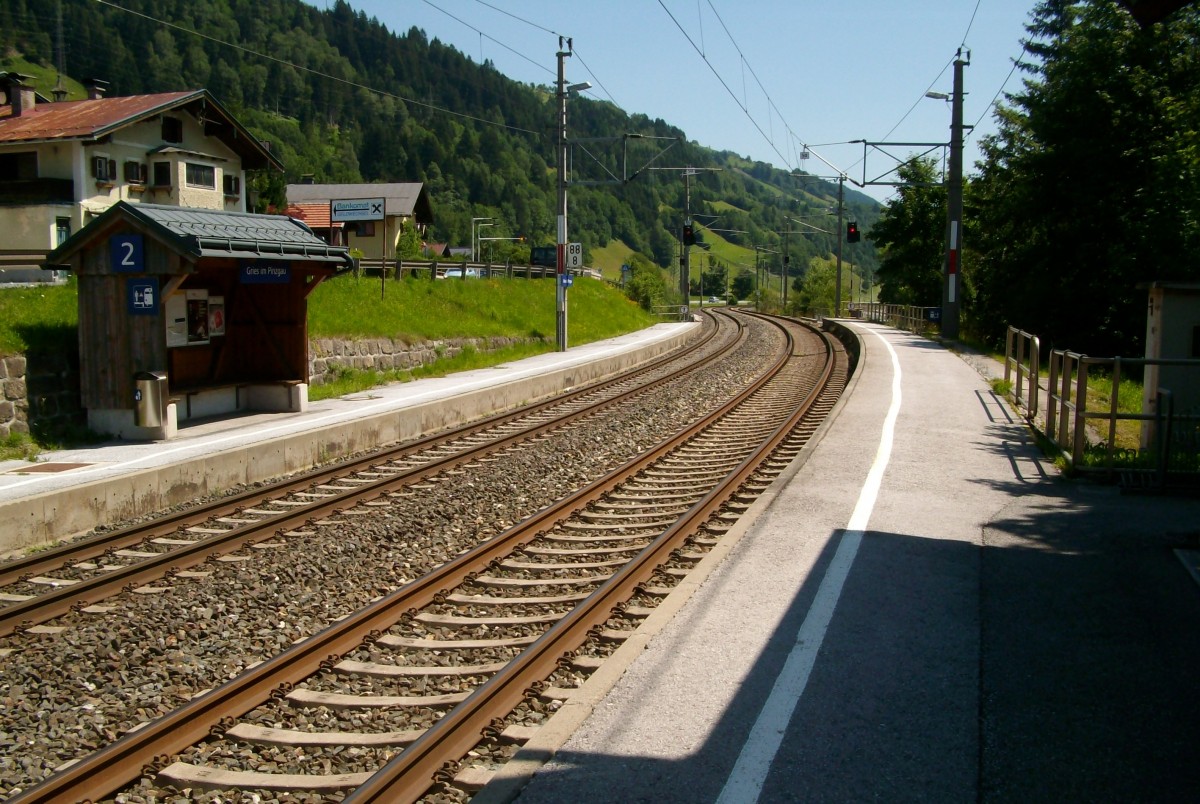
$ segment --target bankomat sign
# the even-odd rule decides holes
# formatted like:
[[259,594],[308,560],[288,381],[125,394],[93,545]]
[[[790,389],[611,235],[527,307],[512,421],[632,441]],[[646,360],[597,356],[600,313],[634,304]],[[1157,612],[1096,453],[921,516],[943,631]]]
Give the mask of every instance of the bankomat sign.
[[330,202],[330,218],[332,222],[343,222],[377,220],[382,220],[385,216],[385,198],[371,198],[369,199],[348,199],[334,200]]

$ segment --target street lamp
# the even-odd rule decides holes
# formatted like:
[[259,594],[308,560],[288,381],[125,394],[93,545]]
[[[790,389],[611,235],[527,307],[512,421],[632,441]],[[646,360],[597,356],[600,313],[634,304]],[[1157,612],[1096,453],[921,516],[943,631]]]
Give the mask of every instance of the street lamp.
[[[493,217],[477,217],[472,219],[472,262],[478,262],[477,247],[477,238],[476,234],[477,228],[476,223],[482,221],[493,221]],[[494,225],[494,223],[482,223],[479,227],[490,225]]]

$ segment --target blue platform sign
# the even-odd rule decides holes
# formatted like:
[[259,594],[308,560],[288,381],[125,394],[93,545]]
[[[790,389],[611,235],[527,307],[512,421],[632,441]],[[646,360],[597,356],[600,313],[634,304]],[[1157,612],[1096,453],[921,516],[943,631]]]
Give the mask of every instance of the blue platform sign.
[[144,251],[142,234],[115,234],[110,240],[110,247],[111,269],[114,273],[144,273]]
[[240,283],[245,284],[287,284],[291,282],[290,267],[287,263],[273,261],[243,262],[240,267]]
[[563,287],[571,287],[573,283],[573,277],[569,274],[564,273],[559,275],[560,283]]
[[158,281],[156,277],[139,279],[130,279],[126,281],[127,295],[127,310],[130,315],[156,315],[158,311]]

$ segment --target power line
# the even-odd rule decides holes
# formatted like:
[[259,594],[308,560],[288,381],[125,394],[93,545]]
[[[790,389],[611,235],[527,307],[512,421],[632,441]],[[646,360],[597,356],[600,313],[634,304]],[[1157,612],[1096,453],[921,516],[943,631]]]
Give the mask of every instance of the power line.
[[[426,4],[474,31],[482,38],[487,38],[525,60],[544,70],[557,79],[557,72],[545,67],[514,48],[504,43],[438,6],[429,0],[423,0]],[[479,4],[519,22],[541,31],[564,39],[568,37],[553,30],[495,5],[484,0],[474,0]],[[583,60],[577,49],[572,48],[572,55],[576,57],[592,79],[614,105],[621,109],[620,105],[606,88],[603,83]]]
[[607,89],[597,75],[591,69],[583,59],[577,48],[573,48],[572,52],[575,58],[579,59],[580,64],[584,67],[585,71],[596,81],[596,85],[600,88],[613,104],[621,111],[625,111]]
[[99,4],[145,19],[154,23],[265,59],[314,75],[382,96],[475,122],[508,130],[538,136],[543,136],[539,132],[489,120],[399,95],[336,76],[283,59],[260,52],[246,46],[226,41],[153,16],[117,5],[109,0],[96,0]]
[[960,47],[966,48],[966,41],[972,27],[980,5],[983,0],[976,0],[976,4],[961,41]]
[[525,24],[556,36],[565,36],[542,26],[499,7],[491,4],[482,0],[474,0],[478,3]]
[[917,107],[926,96],[925,93],[929,92],[938,82],[953,63],[954,59],[950,59],[943,67],[936,77],[930,83],[926,90],[922,93],[908,110],[892,128],[884,135],[880,139],[885,140],[900,126]]
[[772,148],[785,165],[789,164],[787,159],[779,150],[775,144],[749,112],[745,105],[741,103],[724,79],[709,60],[705,54],[666,6],[663,0],[658,0],[660,5],[700,56],[726,91]]
[[994,109],[1001,94],[1004,92],[1005,88],[1028,51],[1028,47],[1026,43],[1023,47],[1021,54],[1013,61],[1013,65],[1005,79],[983,112],[978,119],[968,135],[968,139],[974,132],[974,128]]
[[[477,33],[481,38],[485,38],[491,41],[553,76],[557,76],[555,71],[548,68],[526,55],[486,33],[467,22],[435,4],[429,0],[423,0],[427,5]],[[503,13],[507,13],[479,0],[476,1],[480,3]],[[544,31],[548,29],[528,23]],[[528,22],[509,14],[522,22]]]

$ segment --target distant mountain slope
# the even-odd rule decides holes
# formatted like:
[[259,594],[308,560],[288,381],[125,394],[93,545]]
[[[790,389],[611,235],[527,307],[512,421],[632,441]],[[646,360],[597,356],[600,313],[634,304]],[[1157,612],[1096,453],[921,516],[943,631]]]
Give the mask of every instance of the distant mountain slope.
[[[472,217],[493,216],[495,236],[526,236],[526,246],[554,242],[556,195],[553,88],[521,84],[414,29],[398,35],[340,0],[327,12],[296,0],[127,0],[124,11],[88,0],[61,0],[66,74],[109,80],[109,94],[122,95],[206,87],[276,151],[287,167],[286,175],[258,179],[260,197],[279,205],[285,184],[311,173],[318,182],[422,181],[428,186],[435,209],[434,239],[469,245]],[[690,178],[691,212],[701,225],[714,215],[729,232],[721,237],[737,250],[728,257],[754,253],[754,244],[779,251],[791,217],[816,220],[837,203],[837,183],[793,178],[786,171],[690,143],[683,131],[643,115],[629,115],[606,102],[582,98],[571,102],[571,132],[578,137],[612,136],[626,132],[678,139],[665,164],[715,169]],[[570,233],[590,251],[617,240],[664,266],[675,265],[685,206],[685,185],[679,172],[647,171],[625,185],[577,186],[570,190]],[[55,4],[25,0],[8,0],[0,5],[0,42],[4,53],[50,67],[57,63]],[[815,233],[788,237],[794,267],[808,256],[832,254],[835,237]],[[878,203],[847,188],[847,214],[865,228],[878,217]],[[845,258],[866,273],[878,265],[874,248],[866,241],[844,247]],[[497,251],[521,246],[497,240]],[[586,171],[584,160],[576,158],[576,171]]]

